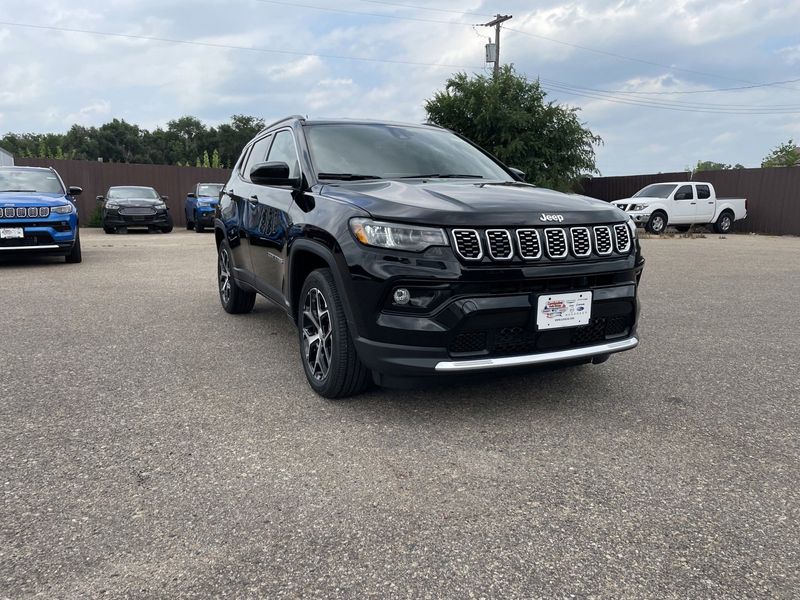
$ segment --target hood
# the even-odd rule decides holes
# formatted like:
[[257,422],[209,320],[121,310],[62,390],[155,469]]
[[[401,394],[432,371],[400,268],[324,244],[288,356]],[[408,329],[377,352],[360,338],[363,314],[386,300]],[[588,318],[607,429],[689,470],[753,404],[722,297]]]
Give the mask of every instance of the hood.
[[48,206],[56,206],[63,205],[70,201],[62,194],[44,193],[32,192],[28,193],[12,192],[0,192],[0,209],[8,207]]
[[150,198],[127,198],[123,199],[111,199],[110,201],[123,207],[151,207],[164,202],[163,200]]
[[200,201],[211,203],[219,203],[219,197],[217,196],[197,196],[197,200]]
[[[565,194],[521,183],[495,184],[490,183],[429,181],[423,182],[379,181],[362,183],[326,184],[321,191],[322,195],[358,206],[375,218],[413,223],[447,226],[503,226],[566,225],[617,222],[626,220],[627,216],[609,203],[584,196]],[[542,215],[553,215],[555,220],[542,220]]]

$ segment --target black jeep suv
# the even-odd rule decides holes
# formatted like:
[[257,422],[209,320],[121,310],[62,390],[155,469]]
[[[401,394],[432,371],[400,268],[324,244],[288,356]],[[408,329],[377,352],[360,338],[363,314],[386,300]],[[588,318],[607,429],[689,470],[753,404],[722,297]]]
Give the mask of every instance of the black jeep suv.
[[215,228],[218,257],[219,296],[228,313],[249,313],[258,292],[285,309],[297,324],[301,358],[310,386],[322,396],[334,398],[360,393],[371,381],[388,386],[403,379],[557,362],[603,362],[612,353],[636,347],[637,288],[644,264],[633,224],[623,212],[605,202],[538,188],[523,182],[523,175],[458,135],[439,127],[335,120],[313,121],[293,116],[269,126],[247,145],[222,193]]

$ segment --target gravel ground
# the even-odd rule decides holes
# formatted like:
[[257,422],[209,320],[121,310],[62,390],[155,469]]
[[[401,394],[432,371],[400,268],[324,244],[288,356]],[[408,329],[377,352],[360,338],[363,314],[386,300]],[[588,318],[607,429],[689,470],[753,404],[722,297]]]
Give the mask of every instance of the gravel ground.
[[327,402],[312,394],[303,377],[292,323],[277,309],[261,299],[250,316],[224,314],[216,297],[213,236],[189,233],[113,236],[86,230],[82,265],[46,259],[0,262],[0,297],[4,324],[0,349],[0,483],[3,495],[0,525],[0,598],[169,597],[495,598],[612,597],[645,598],[796,597],[800,588],[799,462],[800,239],[741,236],[644,240],[647,264],[642,285],[641,346],[602,365],[539,371],[457,385],[407,391],[377,390],[347,402]]

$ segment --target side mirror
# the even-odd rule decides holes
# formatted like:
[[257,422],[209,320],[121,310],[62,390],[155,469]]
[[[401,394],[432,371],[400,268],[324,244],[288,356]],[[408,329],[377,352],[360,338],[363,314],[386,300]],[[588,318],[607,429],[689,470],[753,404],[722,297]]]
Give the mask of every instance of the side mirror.
[[82,194],[83,190],[81,187],[74,186],[70,186],[68,189],[68,194],[71,196],[76,197]]
[[105,197],[101,195],[96,197],[96,201],[99,203],[101,203],[105,201]]
[[509,170],[514,178],[518,181],[522,181],[522,182],[526,181],[526,173],[521,170],[516,168],[510,167],[509,166]]
[[165,195],[161,195],[163,196],[160,196],[162,200],[166,202],[167,201],[169,200],[169,197]]
[[290,178],[290,169],[287,163],[283,162],[268,162],[255,164],[249,173],[251,182],[258,185],[277,186],[288,186],[295,187],[299,186],[300,180],[296,178]]
[[197,197],[195,193],[193,192],[191,192],[187,194],[188,199],[189,198],[195,198]]

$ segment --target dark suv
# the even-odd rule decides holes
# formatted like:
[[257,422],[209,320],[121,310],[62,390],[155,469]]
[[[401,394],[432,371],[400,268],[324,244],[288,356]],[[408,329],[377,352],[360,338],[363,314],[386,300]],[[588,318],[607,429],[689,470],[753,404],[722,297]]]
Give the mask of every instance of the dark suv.
[[400,380],[557,362],[603,362],[613,353],[636,347],[637,288],[644,264],[633,224],[623,212],[604,202],[534,187],[523,182],[523,175],[456,134],[438,127],[338,120],[313,121],[294,116],[265,128],[244,150],[223,193],[215,225],[220,299],[227,313],[249,313],[259,293],[285,309],[298,325],[301,358],[309,383],[317,393],[334,399],[363,391],[371,381],[391,386]]

